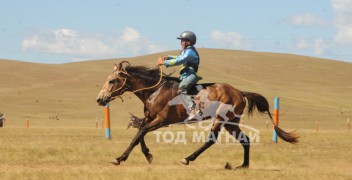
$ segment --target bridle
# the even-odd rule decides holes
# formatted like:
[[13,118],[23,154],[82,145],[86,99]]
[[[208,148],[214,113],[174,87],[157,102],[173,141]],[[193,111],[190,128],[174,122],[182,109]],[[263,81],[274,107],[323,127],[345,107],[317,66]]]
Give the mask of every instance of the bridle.
[[[120,70],[119,73],[122,73],[126,75],[126,76],[122,85],[117,89],[111,92],[112,95],[115,92],[120,91],[120,93],[114,96],[111,96],[111,100],[109,101],[115,100],[113,99],[119,98],[123,101],[122,97],[133,93],[140,92],[140,91],[152,89],[156,87],[161,83],[163,75],[162,68],[163,67],[159,66],[160,76],[159,80],[155,85],[148,87],[146,87],[132,91],[128,93],[124,94],[125,90],[129,89],[126,86],[124,89],[124,87],[126,84],[127,80],[130,75],[128,73],[125,69]],[[163,83],[164,84],[166,81]]]

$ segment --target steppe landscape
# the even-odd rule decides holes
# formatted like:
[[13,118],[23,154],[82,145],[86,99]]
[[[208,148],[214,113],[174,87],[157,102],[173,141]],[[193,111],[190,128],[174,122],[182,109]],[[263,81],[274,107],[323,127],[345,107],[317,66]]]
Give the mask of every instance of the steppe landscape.
[[[154,157],[153,164],[148,164],[138,145],[133,151],[127,161],[119,166],[114,166],[108,162],[120,155],[125,150],[136,133],[136,129],[126,129],[129,119],[129,112],[139,116],[143,116],[143,105],[137,97],[130,95],[124,98],[124,102],[118,99],[110,103],[111,129],[112,140],[106,140],[101,125],[105,110],[96,104],[96,98],[107,76],[111,74],[113,65],[127,59],[132,65],[145,65],[152,68],[156,67],[156,58],[171,54],[178,54],[178,51],[166,52],[137,57],[77,62],[61,64],[44,64],[5,60],[0,60],[0,112],[6,114],[6,124],[0,131],[0,179],[228,179],[233,178],[256,179],[352,179],[352,131],[348,131],[347,123],[352,117],[352,63],[288,54],[269,53],[199,48],[201,63],[199,73],[203,78],[202,82],[218,82],[231,84],[239,90],[260,93],[268,99],[272,109],[274,97],[280,97],[280,127],[287,131],[295,131],[300,135],[299,144],[293,145],[279,140],[277,144],[272,142],[272,128],[269,118],[265,115],[244,116],[245,124],[260,130],[260,142],[251,146],[250,168],[246,170],[225,170],[224,166],[228,162],[235,166],[241,165],[243,158],[243,151],[240,143],[228,144],[216,144],[201,155],[198,159],[187,166],[180,163],[181,159],[194,152],[202,143],[177,144],[173,143],[157,142],[155,134],[149,133],[146,137],[146,142]],[[159,129],[163,131],[194,131],[181,125]],[[178,76],[178,68],[162,69],[167,73],[175,71],[174,76]],[[29,119],[29,128],[25,128],[27,115]],[[268,119],[270,128],[266,128]],[[188,140],[193,136],[186,136]],[[98,119],[98,128],[95,127]]]

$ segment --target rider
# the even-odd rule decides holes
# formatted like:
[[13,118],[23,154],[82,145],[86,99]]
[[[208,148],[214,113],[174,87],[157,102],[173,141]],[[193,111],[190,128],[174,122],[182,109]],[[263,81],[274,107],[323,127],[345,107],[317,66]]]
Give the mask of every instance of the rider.
[[197,73],[200,61],[199,54],[194,46],[196,43],[196,36],[193,32],[189,31],[183,31],[177,39],[181,39],[181,45],[183,50],[179,56],[169,55],[158,59],[157,64],[160,65],[164,65],[167,67],[177,66],[182,64],[183,66],[180,71],[181,79],[179,86],[178,94],[181,94],[189,109],[191,113],[191,115],[196,113],[195,109],[197,105],[194,103],[189,95],[187,95],[187,91],[193,87],[201,78]]

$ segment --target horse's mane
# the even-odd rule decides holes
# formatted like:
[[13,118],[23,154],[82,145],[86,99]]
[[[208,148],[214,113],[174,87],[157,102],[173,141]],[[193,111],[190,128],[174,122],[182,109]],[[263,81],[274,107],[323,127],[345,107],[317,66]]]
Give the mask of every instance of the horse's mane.
[[[145,66],[133,66],[129,65],[125,67],[125,69],[129,74],[133,74],[137,75],[142,78],[148,83],[154,83],[160,79],[160,71],[158,67],[153,68],[149,68]],[[163,79],[164,79],[168,81],[174,81],[178,83],[180,82],[179,78],[171,76],[174,73],[167,74],[163,73]]]

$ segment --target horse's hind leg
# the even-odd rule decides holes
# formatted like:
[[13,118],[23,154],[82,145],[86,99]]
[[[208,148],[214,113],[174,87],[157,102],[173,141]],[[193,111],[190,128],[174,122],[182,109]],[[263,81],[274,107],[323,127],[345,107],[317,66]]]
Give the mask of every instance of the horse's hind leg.
[[213,145],[215,143],[222,126],[223,123],[220,120],[220,118],[217,118],[217,122],[216,120],[211,130],[208,138],[206,143],[196,151],[192,154],[186,158],[185,158],[180,162],[186,165],[190,164],[189,163],[189,161],[193,161],[202,153],[207,149]]
[[[224,125],[225,129],[232,135],[240,142],[244,149],[244,161],[242,165],[236,168],[248,168],[249,166],[249,157],[250,145],[250,141],[248,137],[249,136],[246,136],[236,123],[228,123]],[[235,122],[239,123],[240,118],[235,118]]]

